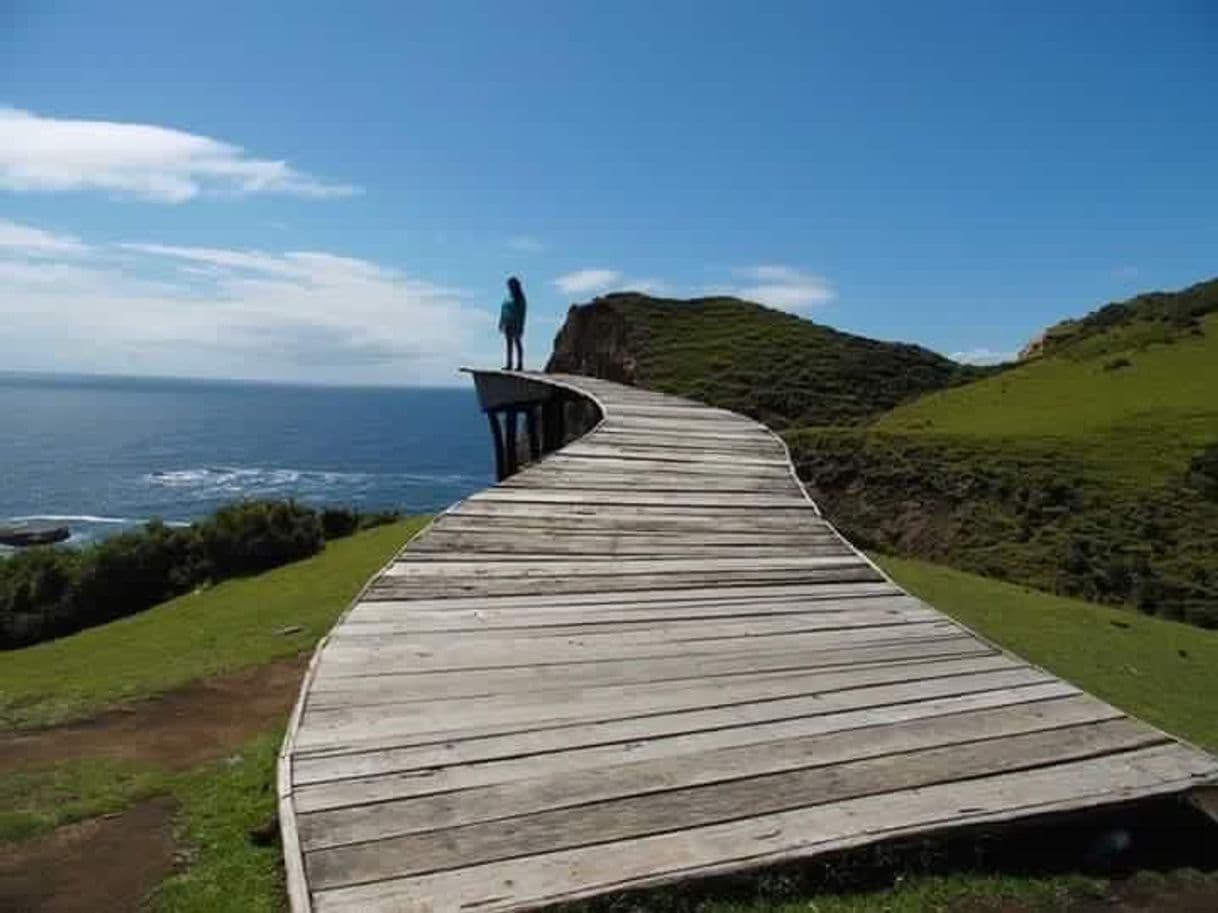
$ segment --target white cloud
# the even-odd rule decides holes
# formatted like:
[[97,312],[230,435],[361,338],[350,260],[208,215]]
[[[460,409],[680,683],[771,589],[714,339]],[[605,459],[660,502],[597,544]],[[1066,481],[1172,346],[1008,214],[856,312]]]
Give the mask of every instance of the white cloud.
[[523,253],[541,253],[546,251],[550,248],[545,242],[535,237],[527,235],[519,235],[508,238],[506,244],[509,249]]
[[553,285],[565,294],[589,294],[604,291],[621,281],[623,275],[615,270],[596,268],[588,268],[565,274],[553,280]]
[[58,258],[13,247],[0,248],[0,364],[19,369],[53,369],[218,376],[327,382],[455,383],[455,368],[463,363],[490,362],[499,355],[493,315],[472,305],[467,294],[374,262],[321,251],[278,252],[138,243],[81,245],[88,252],[64,251]]
[[733,274],[745,284],[731,290],[736,296],[782,310],[801,313],[834,300],[835,294],[827,279],[792,267],[774,264],[745,267],[733,270]]
[[978,347],[972,349],[950,353],[950,357],[953,361],[977,365],[992,365],[1015,360],[1018,356],[1016,352],[996,350],[985,347]]
[[69,235],[54,233],[2,219],[0,219],[0,252],[9,252],[18,251],[28,255],[55,255],[84,253],[87,247],[76,238]]
[[179,203],[204,195],[277,194],[316,198],[343,197],[360,192],[355,186],[327,182],[299,171],[284,161],[254,158],[237,145],[157,125],[44,117],[27,111],[0,107],[0,189],[30,192],[103,191],[160,203]]

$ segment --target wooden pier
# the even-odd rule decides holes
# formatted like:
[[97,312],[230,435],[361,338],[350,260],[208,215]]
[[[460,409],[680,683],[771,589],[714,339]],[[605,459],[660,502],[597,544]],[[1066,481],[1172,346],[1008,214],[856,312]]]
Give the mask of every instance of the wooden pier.
[[621,889],[749,868],[900,837],[1178,794],[1199,794],[1218,781],[1217,761],[981,639],[896,586],[827,524],[798,484],[782,441],[750,419],[692,402],[584,377],[475,371],[482,405],[491,417],[503,481],[444,512],[379,573],[317,649],[279,759],[280,815],[294,913],[504,913]]

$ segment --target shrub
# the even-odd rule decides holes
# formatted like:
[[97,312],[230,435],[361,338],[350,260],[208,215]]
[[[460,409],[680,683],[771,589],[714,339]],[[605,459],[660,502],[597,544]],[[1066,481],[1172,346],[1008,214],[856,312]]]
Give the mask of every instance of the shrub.
[[320,515],[320,520],[325,540],[330,540],[344,537],[352,534],[360,528],[361,517],[355,510],[346,508],[325,508]]
[[359,515],[359,529],[363,530],[390,524],[402,519],[402,514],[395,511],[377,511]]
[[10,648],[35,642],[72,629],[72,594],[76,571],[77,557],[75,553],[50,547],[39,547],[23,551],[0,562],[0,648]]
[[200,554],[197,529],[173,529],[158,521],[152,521],[141,531],[121,534],[105,540],[79,553],[77,581],[74,594],[75,612],[79,627],[102,623],[143,609],[187,591],[205,579],[207,568]]
[[325,545],[322,525],[316,512],[295,502],[247,501],[221,508],[213,517],[197,526],[203,556],[213,577],[220,578],[254,573],[316,554]]
[[24,646],[139,612],[211,580],[253,573],[311,556],[324,548],[324,538],[348,535],[362,527],[393,521],[397,515],[386,512],[365,517],[350,509],[340,509],[318,512],[292,502],[249,501],[224,507],[214,515],[187,528],[173,528],[154,520],[140,530],[124,533],[80,549],[47,547],[29,549],[0,560],[0,649]]

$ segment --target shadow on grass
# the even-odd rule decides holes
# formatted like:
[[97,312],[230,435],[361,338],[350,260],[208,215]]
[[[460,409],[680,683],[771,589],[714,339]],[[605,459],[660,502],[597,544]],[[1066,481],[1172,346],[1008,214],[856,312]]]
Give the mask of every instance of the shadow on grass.
[[1106,896],[1108,879],[1182,872],[1218,874],[1218,825],[1179,799],[1149,801],[1100,811],[1051,816],[1010,825],[972,828],[949,835],[885,843],[733,875],[718,876],[659,887],[618,893],[550,908],[563,913],[699,913],[710,910],[765,910],[797,907],[817,913],[860,910],[934,911],[960,908],[962,901],[973,900],[1019,904],[1012,909],[1067,909],[1071,900]]

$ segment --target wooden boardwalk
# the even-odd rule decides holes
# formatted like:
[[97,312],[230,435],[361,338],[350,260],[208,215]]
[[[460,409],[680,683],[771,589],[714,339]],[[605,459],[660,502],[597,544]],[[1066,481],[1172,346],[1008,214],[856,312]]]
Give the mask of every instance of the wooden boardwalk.
[[691,402],[583,377],[530,376],[595,398],[605,418],[592,433],[444,513],[382,571],[317,649],[280,760],[280,806],[290,893],[295,913],[501,913],[623,888],[751,867],[896,837],[1178,793],[1218,781],[1218,762],[978,638],[890,582],[826,523],[798,485],[781,441],[752,420]]

